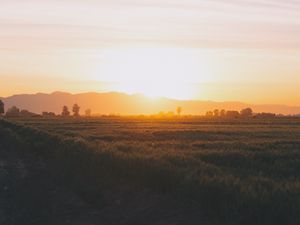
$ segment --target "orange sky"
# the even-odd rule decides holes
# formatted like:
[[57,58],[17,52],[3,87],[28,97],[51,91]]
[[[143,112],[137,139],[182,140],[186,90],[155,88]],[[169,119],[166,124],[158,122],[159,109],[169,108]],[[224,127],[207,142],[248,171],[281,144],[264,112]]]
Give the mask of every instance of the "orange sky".
[[273,103],[293,105],[300,105],[300,19],[300,3],[293,0],[247,0],[243,1],[229,0],[212,0],[208,1],[188,0],[183,1],[175,0],[78,0],[74,1],[66,0],[29,0],[25,1],[9,0],[2,0],[0,10],[0,97],[21,93],[50,92],[58,90],[76,93],[90,91],[118,91],[130,93],[140,92],[150,96],[163,96],[180,99],[194,99],[224,101],[240,101],[252,103]]

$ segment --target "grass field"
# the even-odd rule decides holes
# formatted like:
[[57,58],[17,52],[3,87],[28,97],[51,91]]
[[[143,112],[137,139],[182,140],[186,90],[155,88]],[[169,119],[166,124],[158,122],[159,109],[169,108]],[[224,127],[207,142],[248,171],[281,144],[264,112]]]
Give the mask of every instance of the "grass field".
[[125,184],[134,187],[138,190],[144,188],[179,202],[191,202],[192,207],[203,211],[211,220],[221,224],[240,224],[279,225],[300,224],[300,119],[294,118],[258,119],[237,119],[233,120],[193,118],[158,119],[121,117],[117,118],[64,119],[22,118],[0,122],[1,140],[3,146],[15,146],[24,154],[28,152],[38,158],[42,158],[52,168],[48,171],[62,183],[81,195],[98,207],[102,207],[105,187],[111,187],[120,186]]

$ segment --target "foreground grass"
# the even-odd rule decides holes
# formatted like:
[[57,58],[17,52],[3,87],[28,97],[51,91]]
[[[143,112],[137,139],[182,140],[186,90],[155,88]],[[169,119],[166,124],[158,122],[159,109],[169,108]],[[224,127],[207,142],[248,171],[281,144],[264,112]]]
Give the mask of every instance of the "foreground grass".
[[212,217],[229,224],[300,224],[300,204],[300,123],[296,120],[264,121],[160,121],[148,121],[131,119],[103,120],[34,120],[17,121],[27,126],[4,121],[0,122],[3,141],[17,143],[25,151],[35,152],[36,156],[46,159],[55,166],[54,174],[61,180],[96,204],[101,205],[101,189],[110,182],[117,185],[118,181],[124,181],[147,187],[160,193],[165,193],[179,199],[188,199],[197,203],[200,211],[204,209]]

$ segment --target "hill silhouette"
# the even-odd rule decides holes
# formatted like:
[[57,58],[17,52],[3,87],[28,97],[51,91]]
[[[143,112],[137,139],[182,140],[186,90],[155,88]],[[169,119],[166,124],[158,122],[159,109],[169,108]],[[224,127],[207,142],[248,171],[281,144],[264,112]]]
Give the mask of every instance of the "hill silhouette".
[[216,109],[239,110],[243,108],[250,107],[256,112],[271,112],[281,114],[300,114],[300,107],[281,105],[254,105],[238,102],[221,102],[192,100],[179,100],[164,98],[164,97],[152,99],[140,94],[129,95],[124,93],[115,92],[101,93],[90,92],[88,93],[72,94],[64,92],[54,92],[50,94],[41,93],[33,94],[25,94],[15,95],[2,99],[5,104],[6,109],[14,105],[22,109],[26,109],[35,113],[40,113],[44,111],[51,111],[57,113],[61,113],[63,104],[70,107],[75,103],[80,104],[82,114],[85,109],[91,108],[93,113],[106,114],[119,114],[126,115],[149,114],[153,114],[162,111],[175,111],[177,106],[181,106],[183,109],[183,114],[204,114],[206,111]]

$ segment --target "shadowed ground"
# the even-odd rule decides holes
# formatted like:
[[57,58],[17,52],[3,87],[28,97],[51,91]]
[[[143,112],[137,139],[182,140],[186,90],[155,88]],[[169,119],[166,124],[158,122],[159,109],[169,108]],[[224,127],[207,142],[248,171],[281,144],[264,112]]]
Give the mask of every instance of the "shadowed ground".
[[123,118],[60,118],[23,118],[0,122],[1,170],[1,186],[2,212],[4,224],[62,224],[66,223],[77,224],[160,224],[207,224],[207,217],[225,224],[260,225],[264,224],[281,225],[298,225],[300,220],[300,175],[299,171],[300,153],[300,119],[279,118],[273,119],[203,120],[196,118],[158,119]]
[[199,211],[196,206],[191,203],[177,202],[168,196],[157,194],[151,191],[135,186],[131,186],[123,181],[121,181],[116,185],[104,188],[97,201],[101,201],[101,207],[97,207],[93,202],[86,201],[84,197],[67,187],[50,173],[51,166],[41,159],[36,157],[28,152],[24,153],[18,150],[19,146],[0,139],[0,225],[63,225],[67,224],[78,225],[114,224],[118,225],[169,224],[208,224],[203,215]]

